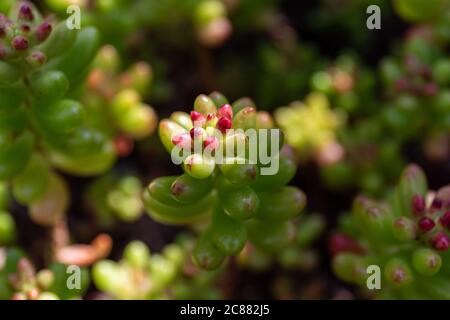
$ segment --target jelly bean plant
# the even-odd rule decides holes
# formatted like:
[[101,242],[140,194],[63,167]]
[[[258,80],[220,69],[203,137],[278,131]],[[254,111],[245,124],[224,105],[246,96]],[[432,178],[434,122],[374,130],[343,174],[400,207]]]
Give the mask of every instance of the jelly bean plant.
[[336,275],[343,280],[368,288],[369,274],[366,269],[371,265],[379,266],[382,271],[382,278],[376,292],[377,297],[385,299],[449,299],[450,285],[448,278],[448,267],[449,261],[448,250],[450,246],[449,230],[450,206],[450,186],[445,186],[435,191],[429,190],[424,172],[417,165],[410,165],[405,169],[395,190],[386,201],[379,201],[360,196],[355,199],[351,214],[343,216],[340,232],[333,235],[330,240],[330,250],[333,256],[332,266]]
[[[273,128],[273,121],[266,112],[257,112],[251,100],[243,98],[230,105],[225,97],[219,93],[215,92],[208,95],[201,95],[196,98],[193,111],[189,114],[181,112],[174,112],[170,118],[161,121],[159,127],[160,138],[167,151],[172,152],[172,159],[180,162],[185,173],[179,176],[161,177],[151,182],[144,193],[144,204],[146,209],[153,218],[162,222],[177,224],[194,224],[203,230],[193,251],[193,260],[199,266],[206,269],[217,269],[224,261],[226,257],[238,254],[248,240],[256,246],[268,250],[274,251],[288,244],[293,235],[290,220],[299,214],[307,202],[304,193],[296,187],[286,186],[295,173],[296,169],[288,148],[281,148],[282,138],[278,130]],[[262,157],[268,150],[272,150],[271,160],[278,163],[278,170],[270,175],[264,173],[269,163]],[[258,133],[257,141],[249,139],[244,130]],[[249,150],[255,147],[260,157],[251,159]],[[226,148],[226,155],[221,158],[217,156]],[[178,151],[184,151],[180,157],[175,157]],[[265,140],[259,132],[266,132]],[[257,132],[253,129],[266,129]]]

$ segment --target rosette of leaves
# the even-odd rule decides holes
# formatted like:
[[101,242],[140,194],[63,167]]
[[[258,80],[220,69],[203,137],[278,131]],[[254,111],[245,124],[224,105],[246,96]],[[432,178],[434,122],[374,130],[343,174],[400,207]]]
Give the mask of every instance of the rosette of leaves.
[[140,241],[131,241],[124,250],[122,258],[117,262],[109,260],[103,260],[95,264],[92,270],[92,278],[97,288],[109,298],[120,299],[204,299],[217,297],[217,293],[213,288],[212,282],[217,276],[213,273],[197,270],[194,266],[187,264],[191,240],[185,237],[180,237],[175,243],[165,246],[161,253],[151,253],[148,247]]
[[295,236],[293,242],[278,251],[271,254],[256,247],[249,243],[245,246],[244,250],[237,256],[237,262],[242,266],[253,270],[264,271],[276,264],[287,270],[300,270],[304,272],[308,272],[313,270],[318,265],[320,258],[317,252],[311,247],[314,243],[323,232],[325,227],[325,220],[319,213],[301,217],[295,225]]
[[[31,262],[21,250],[13,247],[6,249],[0,249],[0,300],[6,300],[10,299],[17,300],[48,300],[71,299],[80,299],[89,287],[90,280],[88,270],[84,268],[80,268],[80,276],[76,283],[72,283],[70,277],[72,274],[67,272],[67,266],[62,264],[55,263],[50,265],[48,269],[44,269],[37,271]],[[71,283],[75,286],[69,288],[68,283]]]
[[335,273],[342,280],[367,288],[368,278],[367,267],[371,265],[379,266],[381,271],[381,289],[372,292],[376,297],[384,299],[450,299],[450,283],[448,277],[450,234],[450,186],[445,186],[436,191],[429,190],[424,172],[417,165],[409,165],[404,171],[394,192],[386,201],[377,201],[361,196],[355,199],[351,213],[344,216],[341,222],[341,232],[334,235],[330,241],[330,249],[333,256],[332,266]]
[[[277,129],[273,129],[273,121],[267,112],[257,112],[251,100],[243,98],[230,105],[224,95],[214,92],[208,96],[202,94],[195,99],[193,111],[189,114],[182,112],[174,112],[170,118],[160,121],[159,134],[165,148],[174,155],[180,151],[187,151],[179,157],[172,157],[182,163],[184,174],[177,176],[160,177],[151,182],[143,195],[145,208],[153,218],[163,223],[176,224],[207,225],[193,251],[194,262],[199,266],[206,269],[217,269],[224,261],[226,257],[238,254],[243,248],[247,240],[259,247],[269,251],[276,251],[288,244],[292,240],[293,232],[290,220],[299,214],[305,205],[306,198],[303,192],[297,188],[285,185],[292,179],[297,169],[290,153],[285,147],[280,153],[276,145],[282,146],[282,137]],[[261,129],[270,137],[265,140],[258,140],[256,147],[259,155],[269,150],[272,161],[279,163],[279,169],[275,174],[269,175],[262,174],[270,161],[262,161],[260,156],[256,159],[248,159],[249,138],[242,130]],[[216,154],[224,154],[222,161],[217,161]]]
[[276,121],[285,134],[287,142],[295,148],[300,157],[304,160],[310,158],[314,158],[320,163],[324,164],[337,162],[342,158],[343,154],[342,148],[337,141],[337,130],[344,124],[345,120],[344,114],[332,109],[327,98],[323,93],[313,92],[306,97],[304,103],[298,101],[292,103],[288,106],[279,108],[274,113]]
[[138,219],[143,214],[143,206],[141,197],[143,189],[141,181],[135,175],[128,175],[120,176],[114,173],[111,173],[94,180],[87,190],[85,197],[85,202],[86,206],[94,215],[100,225],[106,227],[113,226],[117,221],[132,222]]
[[137,62],[120,73],[121,60],[116,48],[107,44],[100,49],[94,61],[93,67],[87,77],[86,83],[80,95],[80,99],[85,106],[89,123],[106,134],[114,141],[116,152],[119,156],[126,156],[132,151],[135,140],[141,140],[149,135],[155,130],[157,123],[157,116],[153,108],[142,101],[144,94],[149,92],[152,80],[152,69],[146,62]]

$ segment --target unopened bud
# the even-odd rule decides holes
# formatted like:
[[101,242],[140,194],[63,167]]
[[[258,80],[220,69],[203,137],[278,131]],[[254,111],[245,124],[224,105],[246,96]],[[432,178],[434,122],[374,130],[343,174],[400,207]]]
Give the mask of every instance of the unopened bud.
[[449,248],[450,244],[450,240],[448,236],[444,233],[442,232],[438,232],[432,239],[432,244],[434,248],[440,251],[445,251]]
[[25,3],[24,3],[20,6],[19,11],[18,18],[22,20],[31,21],[34,19],[34,16],[31,8],[29,4]]
[[229,129],[232,127],[232,122],[229,118],[223,117],[219,119],[217,123],[217,128],[223,133],[224,133]]
[[14,49],[18,51],[23,51],[27,49],[28,49],[29,45],[28,41],[25,37],[21,36],[17,36],[13,38],[11,44]]
[[46,40],[50,34],[52,30],[52,27],[50,23],[48,22],[44,22],[38,26],[36,32],[36,37],[40,43]]

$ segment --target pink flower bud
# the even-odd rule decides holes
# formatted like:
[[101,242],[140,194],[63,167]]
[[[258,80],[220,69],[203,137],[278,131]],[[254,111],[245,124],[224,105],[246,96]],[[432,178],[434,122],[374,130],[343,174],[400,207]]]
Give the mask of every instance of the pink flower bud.
[[440,251],[445,251],[449,248],[450,244],[450,240],[448,236],[445,233],[441,232],[434,236],[432,240],[432,244],[434,248]]
[[191,119],[194,125],[194,127],[202,127],[204,124],[206,120],[204,115],[202,113],[195,111],[191,111],[190,114]]
[[232,123],[231,119],[230,119],[226,117],[222,117],[218,120],[217,127],[222,133],[224,133],[229,129],[232,127]]
[[424,217],[420,219],[418,224],[419,228],[422,232],[427,232],[431,230],[435,227],[435,222],[431,219],[427,217]]
[[444,213],[440,218],[440,222],[442,226],[447,228],[450,229],[450,211],[448,211]]
[[364,253],[364,249],[360,246],[360,244],[353,239],[348,236],[344,234],[338,233],[332,235],[329,241],[329,250],[332,255],[334,255],[343,252],[351,252],[355,253],[360,254]]
[[19,11],[18,18],[22,20],[31,21],[35,18],[34,17],[31,7],[27,3],[23,3],[19,9]]
[[426,96],[432,96],[436,95],[437,91],[438,91],[438,87],[436,83],[430,82],[431,83],[427,83],[422,89],[422,94]]
[[180,134],[174,135],[172,138],[172,143],[177,146],[184,149],[190,149],[192,144],[192,140],[190,135],[187,133],[182,133]]
[[442,200],[438,198],[434,198],[431,205],[432,209],[439,210],[442,208],[443,204]]
[[219,143],[217,138],[213,136],[209,136],[211,137],[206,138],[204,142],[204,145],[205,149],[209,149],[214,150],[218,148]]
[[23,51],[27,49],[28,49],[29,45],[28,41],[25,37],[21,36],[17,36],[13,38],[11,44],[14,49],[18,51]]
[[219,108],[217,112],[217,116],[220,118],[223,117],[227,118],[231,120],[233,116],[233,111],[231,105],[227,104],[225,104]]
[[46,40],[50,34],[52,30],[52,27],[50,23],[48,22],[44,22],[38,26],[36,32],[36,36],[39,42],[42,42]]
[[414,211],[415,214],[419,216],[423,214],[425,209],[425,201],[423,197],[419,195],[414,195],[412,201],[412,207]]

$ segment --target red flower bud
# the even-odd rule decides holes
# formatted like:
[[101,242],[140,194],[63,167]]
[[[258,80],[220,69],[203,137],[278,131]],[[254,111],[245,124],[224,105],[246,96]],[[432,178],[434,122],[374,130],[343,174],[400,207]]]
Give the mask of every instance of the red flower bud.
[[31,8],[28,3],[23,3],[19,9],[19,11],[18,18],[22,20],[32,21],[34,18],[34,16]]
[[214,150],[218,148],[219,143],[217,138],[213,136],[209,136],[211,137],[206,138],[204,142],[204,145],[205,149],[210,149]]
[[445,251],[449,248],[450,244],[450,240],[448,236],[445,233],[441,232],[434,236],[432,240],[432,244],[434,248],[440,251]]
[[29,45],[28,41],[25,37],[21,36],[17,36],[13,38],[11,44],[14,49],[18,51],[23,51],[27,49],[28,49]]
[[28,58],[27,56],[27,61],[33,66],[37,67],[42,65],[47,61],[47,57],[46,56],[43,52],[39,51],[34,51]]
[[233,111],[231,105],[227,104],[225,104],[219,108],[217,112],[217,116],[220,118],[223,117],[227,118],[231,120],[233,116]]
[[431,219],[427,217],[424,217],[420,219],[418,224],[419,228],[422,232],[427,232],[431,230],[435,227],[435,222]]
[[190,114],[191,119],[195,127],[202,127],[205,122],[205,117],[202,113],[195,111],[191,111]]
[[442,226],[447,228],[450,229],[450,211],[448,211],[444,213],[440,218],[440,222]]
[[418,195],[414,195],[412,201],[412,207],[416,215],[421,215],[424,213],[425,207],[425,201],[423,197]]
[[441,209],[443,204],[442,200],[438,198],[434,198],[434,200],[433,200],[431,205],[432,209],[440,210]]
[[332,235],[329,241],[329,250],[332,255],[339,254],[337,253],[344,252],[351,252],[355,253],[360,254],[364,253],[364,249],[360,246],[360,244],[353,239],[348,236],[344,234],[338,233]]
[[134,147],[134,143],[133,140],[125,136],[121,135],[115,137],[114,142],[115,149],[117,154],[121,157],[125,157],[129,155],[132,151]]
[[204,131],[202,130],[204,129],[197,127],[195,127],[190,130],[190,137],[193,139],[197,138],[202,136]]
[[438,91],[438,87],[436,83],[435,83],[429,82],[431,83],[427,83],[422,89],[422,94],[426,96],[432,96],[436,95],[437,91]]
[[36,32],[36,36],[39,42],[42,42],[46,40],[50,34],[52,30],[52,27],[50,23],[48,22],[44,22],[38,26]]
[[232,126],[232,120],[226,117],[222,117],[218,120],[217,127],[222,133],[225,133],[228,128],[229,130]]
[[408,89],[409,85],[408,81],[404,78],[400,78],[396,80],[394,84],[395,90],[400,91],[404,91]]
[[24,24],[20,26],[20,30],[22,30],[22,32],[26,33],[30,32],[30,26],[26,24]]
[[173,144],[184,149],[188,149],[191,148],[192,140],[189,134],[187,133],[183,133],[175,135],[174,135],[171,140]]

